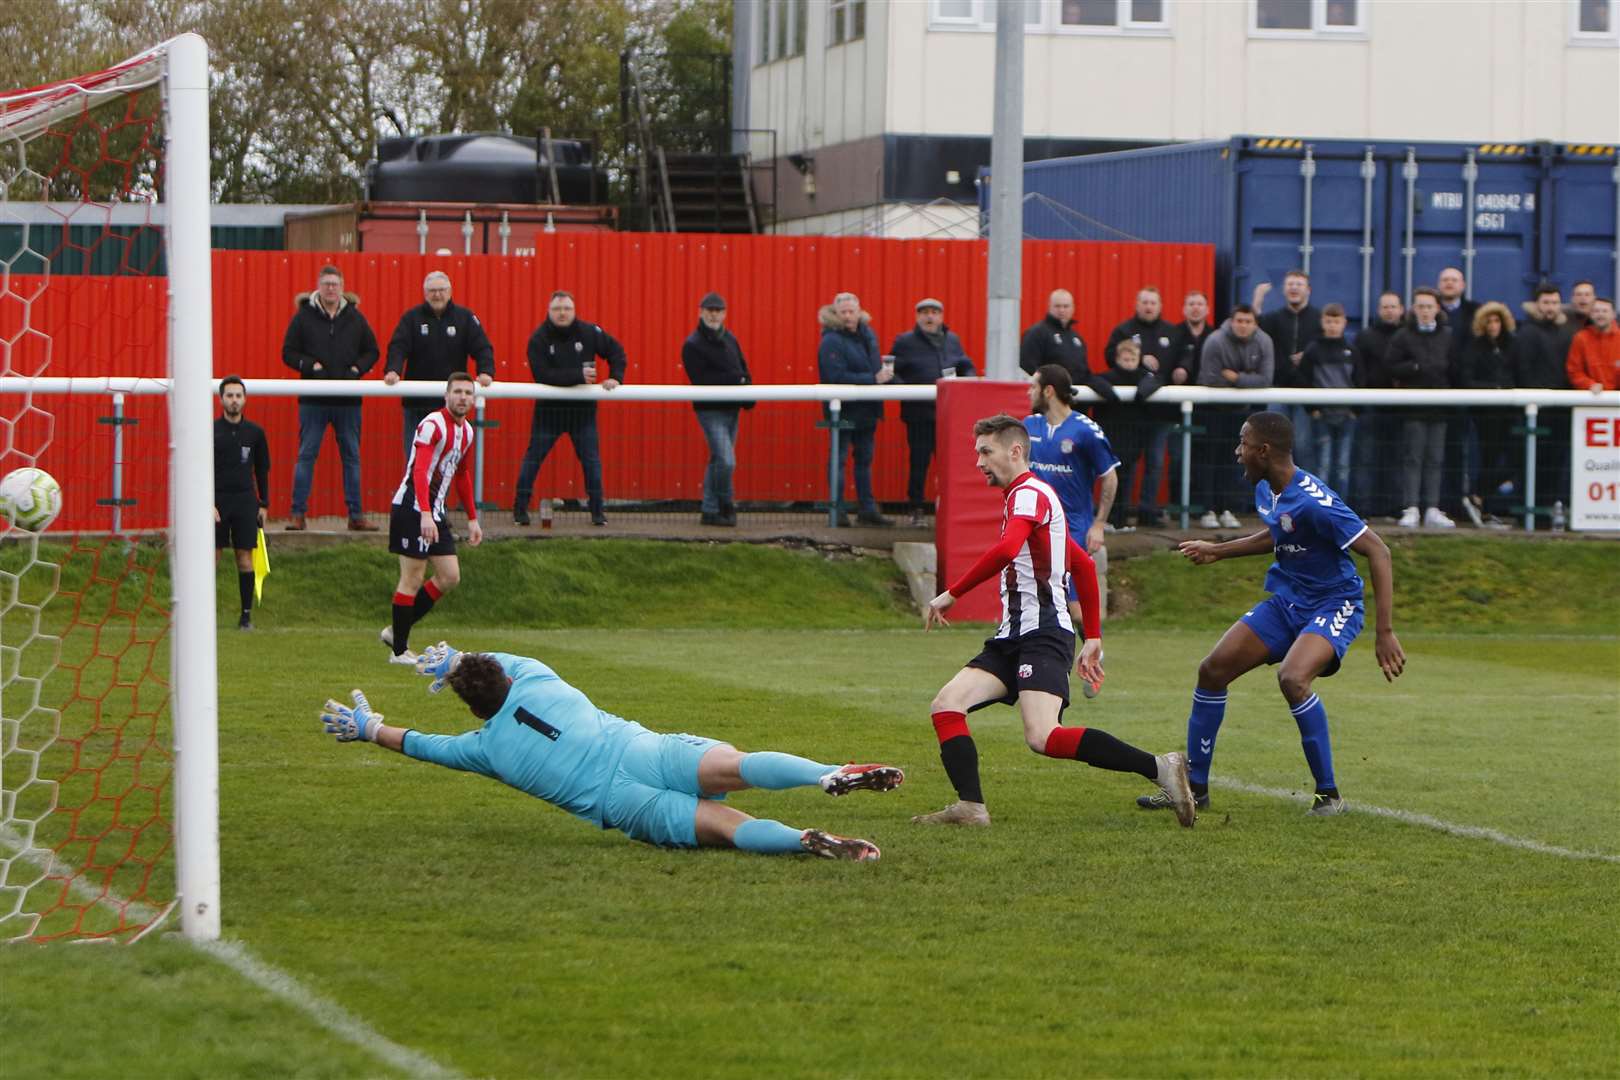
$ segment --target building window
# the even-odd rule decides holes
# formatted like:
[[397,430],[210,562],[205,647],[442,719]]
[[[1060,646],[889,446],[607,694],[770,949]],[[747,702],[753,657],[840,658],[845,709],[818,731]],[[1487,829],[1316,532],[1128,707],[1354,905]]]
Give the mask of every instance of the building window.
[[1606,44],[1620,43],[1620,3],[1615,0],[1572,0],[1572,38],[1579,43],[1591,43]]
[[1251,26],[1254,33],[1261,35],[1296,36],[1359,34],[1366,32],[1364,23],[1366,0],[1253,0]]
[[830,24],[829,35],[829,47],[838,45],[864,38],[865,32],[866,0],[832,0],[828,7]]
[[802,56],[805,48],[807,9],[808,0],[762,0],[756,9],[759,16],[759,46],[755,60],[756,66],[787,58]]
[[[1030,32],[1049,32],[1053,29],[1086,32],[1129,30],[1166,31],[1169,25],[1168,10],[1171,0],[1023,0],[1025,28]],[[930,22],[933,28],[956,28],[991,31],[995,28],[996,0],[931,0]]]

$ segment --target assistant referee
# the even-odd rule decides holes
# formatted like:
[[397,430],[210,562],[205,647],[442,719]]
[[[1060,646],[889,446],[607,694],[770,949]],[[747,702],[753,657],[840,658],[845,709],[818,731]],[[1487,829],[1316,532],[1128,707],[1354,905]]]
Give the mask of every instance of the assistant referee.
[[252,630],[251,612],[254,595],[253,554],[268,505],[269,452],[263,428],[244,418],[245,388],[241,379],[234,375],[223,378],[219,386],[222,414],[214,424],[214,461],[216,552],[228,547],[234,548],[241,603],[239,630]]

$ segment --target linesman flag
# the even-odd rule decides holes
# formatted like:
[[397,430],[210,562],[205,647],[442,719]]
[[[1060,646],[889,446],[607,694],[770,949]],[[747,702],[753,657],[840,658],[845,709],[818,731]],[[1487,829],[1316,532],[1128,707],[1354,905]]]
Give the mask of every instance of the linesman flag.
[[262,587],[265,579],[270,573],[270,567],[265,532],[260,528],[257,534],[257,540],[252,559],[254,578],[254,594],[256,603],[262,603]]

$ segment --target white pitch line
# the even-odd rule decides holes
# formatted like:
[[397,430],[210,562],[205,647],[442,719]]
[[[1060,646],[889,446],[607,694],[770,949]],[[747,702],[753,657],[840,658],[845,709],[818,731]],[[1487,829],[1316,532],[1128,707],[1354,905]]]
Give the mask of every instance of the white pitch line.
[[[337,1004],[308,989],[289,974],[257,958],[237,941],[194,941],[177,934],[167,935],[198,950],[312,1019],[319,1026],[366,1051],[383,1062],[411,1076],[455,1079],[461,1076],[423,1054],[393,1042]],[[21,836],[8,828],[0,829],[0,839],[17,851],[17,857],[46,868],[46,873],[69,877],[74,871],[46,849],[27,845]],[[69,890],[86,901],[104,899],[117,903],[140,916],[155,919],[168,913],[141,903],[125,900],[108,890],[102,891],[79,876],[70,876]]]
[[[1620,855],[1566,848],[1531,839],[1512,836],[1490,828],[1453,823],[1428,815],[1404,810],[1388,808],[1351,800],[1349,804],[1351,812],[1375,815],[1469,839],[1479,839],[1504,846],[1562,858],[1620,863]],[[1291,789],[1266,787],[1228,778],[1221,777],[1210,780],[1213,786],[1303,803],[1309,798]]]

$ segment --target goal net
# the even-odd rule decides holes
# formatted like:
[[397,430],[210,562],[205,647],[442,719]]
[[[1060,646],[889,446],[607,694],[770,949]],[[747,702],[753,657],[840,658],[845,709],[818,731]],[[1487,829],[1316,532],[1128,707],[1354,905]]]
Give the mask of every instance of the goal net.
[[[206,53],[201,40],[188,35],[103,71],[33,88],[0,92],[0,940],[134,940],[172,921],[199,938],[218,934],[217,755],[211,556],[212,447],[196,451],[210,421]],[[58,491],[61,509],[50,521],[28,509]],[[188,462],[183,485],[169,476],[179,461]]]

